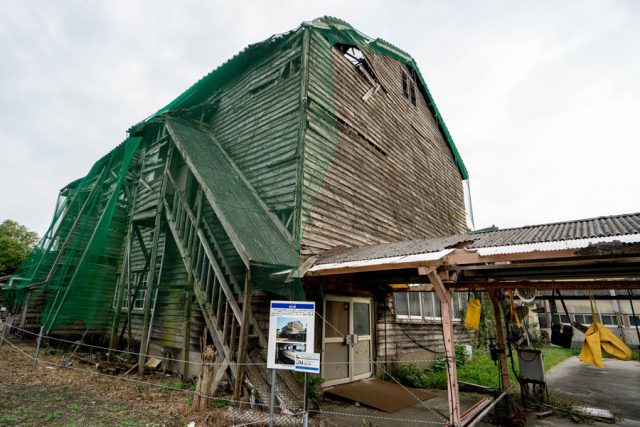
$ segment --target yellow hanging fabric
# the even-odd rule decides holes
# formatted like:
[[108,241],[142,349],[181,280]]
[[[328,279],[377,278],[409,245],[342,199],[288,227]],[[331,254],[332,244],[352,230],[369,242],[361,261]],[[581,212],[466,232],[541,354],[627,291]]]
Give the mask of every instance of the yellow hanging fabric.
[[465,325],[468,330],[478,330],[480,322],[481,314],[481,304],[480,299],[474,297],[470,297],[468,301],[466,310],[465,321]]
[[606,327],[601,323],[597,322],[594,303],[592,294],[590,295],[592,314],[592,323],[585,333],[585,339],[580,356],[581,361],[601,368],[605,365],[603,363],[602,350],[612,357],[621,360],[630,360],[632,353],[629,347]]

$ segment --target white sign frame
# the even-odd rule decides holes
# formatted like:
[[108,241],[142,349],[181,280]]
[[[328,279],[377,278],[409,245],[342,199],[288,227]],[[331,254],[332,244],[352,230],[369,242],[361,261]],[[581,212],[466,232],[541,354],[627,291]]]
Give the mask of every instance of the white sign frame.
[[315,302],[303,301],[270,301],[270,316],[268,342],[268,351],[267,368],[272,369],[295,370],[295,356],[296,352],[307,353],[312,353],[315,345]]

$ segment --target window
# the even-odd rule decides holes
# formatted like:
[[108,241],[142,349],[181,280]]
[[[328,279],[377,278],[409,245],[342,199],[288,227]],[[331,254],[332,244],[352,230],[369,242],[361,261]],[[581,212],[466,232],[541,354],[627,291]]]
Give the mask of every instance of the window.
[[590,314],[575,314],[575,321],[578,323],[585,325],[590,325],[592,322],[592,315]]
[[629,316],[629,324],[634,327],[636,326],[640,326],[640,316],[636,315],[637,316]]
[[441,319],[441,309],[439,300],[434,292],[424,292],[420,294],[422,298],[423,316],[426,319]]
[[[398,318],[422,320],[437,320],[441,319],[441,311],[440,302],[435,292],[399,292],[394,294],[395,313]],[[454,320],[461,320],[464,315],[464,310],[467,301],[465,293],[453,292],[453,306],[452,314]]]
[[603,314],[601,315],[602,323],[605,325],[609,326],[613,326],[617,325],[616,318],[614,314]]
[[554,314],[553,319],[553,323],[560,323],[567,324],[571,324],[569,317],[565,314],[559,315],[561,314]]
[[547,318],[545,313],[538,313],[538,320],[540,328],[546,328],[550,327],[547,325]]
[[409,98],[409,79],[407,75],[403,72],[402,73],[402,85],[403,95],[407,98]]
[[[131,272],[129,283],[124,284],[123,292],[120,308],[124,310],[128,310],[130,303],[133,310],[142,310],[144,307],[144,302],[147,290],[146,288],[147,280],[147,275],[140,271]],[[118,294],[114,295],[113,307],[116,308],[118,298]],[[116,285],[116,289],[120,289],[120,277],[119,277]],[[138,281],[142,281],[141,282],[138,287]]]
[[464,316],[464,310],[467,301],[466,294],[462,292],[453,292],[453,319],[462,319]]
[[401,74],[402,90],[404,97],[409,100],[413,106],[417,106],[416,83],[415,79],[412,75],[411,77],[403,71]]

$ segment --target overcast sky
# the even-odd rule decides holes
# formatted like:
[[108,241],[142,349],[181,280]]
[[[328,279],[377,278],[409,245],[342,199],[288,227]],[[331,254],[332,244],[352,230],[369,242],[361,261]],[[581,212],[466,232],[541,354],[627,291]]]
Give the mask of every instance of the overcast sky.
[[251,43],[296,27],[300,22],[324,15],[341,17],[368,35],[385,39],[414,55],[469,170],[477,228],[494,224],[506,227],[640,211],[637,173],[640,168],[640,1],[446,1],[371,1],[272,2],[80,1],[48,1],[5,2],[0,11],[0,219],[13,218],[42,234],[49,225],[59,188],[85,174],[96,160],[124,139],[126,129],[169,102],[202,76]]

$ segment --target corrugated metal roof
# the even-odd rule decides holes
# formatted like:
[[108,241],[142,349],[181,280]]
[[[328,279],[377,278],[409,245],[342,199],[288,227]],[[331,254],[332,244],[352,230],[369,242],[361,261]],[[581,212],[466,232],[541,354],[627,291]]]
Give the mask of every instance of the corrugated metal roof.
[[640,213],[634,213],[621,215],[600,217],[538,225],[475,233],[470,234],[481,238],[467,248],[476,248],[494,246],[502,246],[566,240],[581,239],[627,235],[640,233]]
[[[441,259],[443,252],[458,247],[476,251],[481,255],[488,255],[584,248],[594,244],[611,242],[632,243],[640,243],[640,213],[620,215],[585,219],[508,229],[417,240],[395,242],[334,250],[319,257],[311,271],[387,264],[389,259],[394,263],[403,263],[410,262],[408,256],[417,257],[412,261],[418,261],[420,256],[427,257],[431,254],[430,260]],[[332,268],[325,265],[331,264]]]

